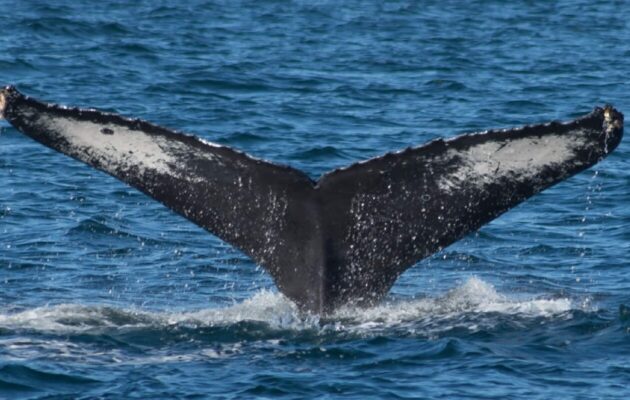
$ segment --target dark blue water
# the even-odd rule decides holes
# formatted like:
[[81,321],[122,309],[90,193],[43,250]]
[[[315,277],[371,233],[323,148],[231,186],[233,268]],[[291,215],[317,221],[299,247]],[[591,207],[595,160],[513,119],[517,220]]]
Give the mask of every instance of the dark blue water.
[[[479,231],[406,272],[383,304],[371,309],[346,309],[324,319],[302,314],[276,291],[267,274],[229,246],[118,181],[38,145],[4,123],[0,129],[0,398],[211,398],[542,398],[628,398],[630,379],[630,295],[630,147],[627,140],[603,163],[533,198]],[[232,146],[260,157],[298,167],[315,177],[327,170],[438,137],[449,137],[462,132],[572,118],[607,102],[630,114],[630,4],[626,2],[562,1],[551,2],[449,1],[336,2],[326,1],[138,1],[101,0],[97,2],[0,0],[0,84],[14,83],[27,94],[55,102],[99,108],[139,117]]]

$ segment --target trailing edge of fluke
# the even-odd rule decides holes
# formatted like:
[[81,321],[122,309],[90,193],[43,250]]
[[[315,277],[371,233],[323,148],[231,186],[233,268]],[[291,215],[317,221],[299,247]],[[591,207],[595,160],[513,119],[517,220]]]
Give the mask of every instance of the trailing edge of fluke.
[[599,108],[576,120],[462,135],[448,140],[436,139],[422,146],[388,154],[326,173],[316,182],[300,171],[254,158],[236,150],[145,122],[91,109],[70,108],[38,101],[9,86],[0,91],[0,113],[13,126],[36,141],[108,173],[148,195],[244,252],[270,273],[280,291],[306,311],[325,313],[347,303],[372,304],[385,295],[401,273],[422,259],[447,246],[533,195],[595,164],[617,147],[623,135],[623,115],[610,106]]

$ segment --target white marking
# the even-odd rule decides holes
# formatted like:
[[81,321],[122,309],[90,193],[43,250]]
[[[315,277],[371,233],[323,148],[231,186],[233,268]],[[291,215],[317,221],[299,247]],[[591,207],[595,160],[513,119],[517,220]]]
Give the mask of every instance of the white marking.
[[471,184],[480,185],[508,177],[517,177],[521,180],[534,178],[546,167],[554,165],[561,165],[570,161],[575,161],[575,153],[587,143],[586,131],[579,131],[570,136],[564,135],[550,135],[539,138],[530,138],[512,139],[482,143],[464,150],[449,150],[443,158],[445,160],[452,160],[456,158],[460,160],[459,168],[455,171],[442,177],[438,183],[440,189],[448,191],[457,187],[464,182]]
[[[218,163],[222,161],[213,154],[182,142],[176,139],[172,139],[159,135],[151,135],[139,130],[130,129],[125,126],[111,123],[107,124],[101,124],[69,118],[57,118],[45,116],[39,116],[37,123],[57,134],[69,143],[63,151],[88,163],[98,162],[101,168],[108,172],[113,173],[122,170],[137,170],[139,174],[150,172],[164,175],[168,175],[194,182],[198,182],[206,180],[201,176],[195,175],[182,164],[189,158],[204,158]],[[202,141],[206,145],[219,147],[211,143]]]
[[[60,118],[50,119],[50,126],[67,140],[72,148],[72,153],[80,152],[86,155],[88,159],[97,159],[107,171],[114,171],[119,167],[128,168],[134,166],[143,171],[152,170],[161,174],[174,174],[173,167],[177,160],[163,148],[169,148],[170,143],[159,143],[165,140],[157,136],[151,136],[141,131],[131,130],[125,127],[111,124],[103,125],[82,121]],[[110,129],[114,134],[102,134],[101,129]]]

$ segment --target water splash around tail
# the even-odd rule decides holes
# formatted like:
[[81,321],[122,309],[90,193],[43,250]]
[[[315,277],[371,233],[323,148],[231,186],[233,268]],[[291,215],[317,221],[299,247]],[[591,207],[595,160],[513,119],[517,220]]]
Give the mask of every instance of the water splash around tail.
[[328,331],[332,326],[336,330],[355,332],[359,330],[367,334],[372,327],[386,328],[419,321],[437,321],[469,315],[495,314],[500,315],[517,315],[522,318],[549,317],[570,311],[573,305],[569,298],[517,300],[500,293],[490,284],[474,276],[462,284],[439,296],[401,300],[390,300],[371,308],[344,307],[324,318],[309,314],[301,313],[293,303],[279,293],[263,290],[241,303],[223,308],[211,308],[188,312],[153,311],[73,304],[40,307],[13,313],[0,313],[0,328],[10,330],[24,330],[54,333],[84,333],[109,331],[119,329],[156,329],[174,327],[204,328],[219,327],[225,328],[242,323],[261,323],[269,330],[309,330]]

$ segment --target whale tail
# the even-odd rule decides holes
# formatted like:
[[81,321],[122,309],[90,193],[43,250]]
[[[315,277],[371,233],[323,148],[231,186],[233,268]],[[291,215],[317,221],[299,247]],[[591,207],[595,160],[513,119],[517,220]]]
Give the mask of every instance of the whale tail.
[[420,260],[440,250],[535,194],[597,163],[619,144],[623,133],[623,115],[611,107],[597,108],[586,116],[566,123],[552,122],[548,124],[462,135],[448,140],[437,139],[422,146],[386,155],[330,172],[315,181],[296,169],[256,159],[236,150],[139,120],[89,109],[70,108],[41,102],[20,93],[12,86],[0,91],[0,114],[20,131],[39,142],[107,173],[134,187],[244,252],[270,273],[279,290],[305,310],[323,313],[350,302],[371,303],[385,295],[400,274]]

